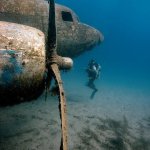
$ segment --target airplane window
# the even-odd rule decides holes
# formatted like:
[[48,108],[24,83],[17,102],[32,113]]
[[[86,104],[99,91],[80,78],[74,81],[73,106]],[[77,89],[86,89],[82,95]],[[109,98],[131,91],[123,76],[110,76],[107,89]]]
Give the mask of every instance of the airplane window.
[[73,19],[71,13],[69,12],[62,11],[62,17],[63,21],[68,21],[73,22]]

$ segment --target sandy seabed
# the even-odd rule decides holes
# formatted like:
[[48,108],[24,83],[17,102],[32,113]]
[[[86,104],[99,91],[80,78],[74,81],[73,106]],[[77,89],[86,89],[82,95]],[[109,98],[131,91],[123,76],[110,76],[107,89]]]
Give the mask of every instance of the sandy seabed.
[[[67,107],[68,122],[69,136],[69,149],[72,150],[150,150],[150,93],[140,90],[132,88],[118,87],[105,85],[101,85],[98,91],[93,99],[90,100],[91,90],[82,85],[78,86],[75,83],[73,87],[66,85]],[[57,97],[52,97],[49,93],[47,100],[44,102],[44,93],[36,100],[29,102],[25,102],[17,105],[0,108],[0,150],[59,150],[61,137],[60,122]]]

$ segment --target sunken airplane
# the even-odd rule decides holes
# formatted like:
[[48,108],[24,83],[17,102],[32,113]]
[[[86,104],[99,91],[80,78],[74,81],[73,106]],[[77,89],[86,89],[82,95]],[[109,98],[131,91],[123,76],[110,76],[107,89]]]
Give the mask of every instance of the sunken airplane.
[[[44,88],[44,78],[47,54],[46,51],[47,44],[45,44],[47,40],[48,26],[48,19],[49,13],[48,2],[44,0],[0,0],[0,105],[7,104],[12,104],[14,103],[33,99],[39,96],[42,92]],[[73,63],[71,58],[75,57],[92,48],[103,41],[103,35],[97,30],[85,24],[79,22],[77,15],[70,9],[62,5],[56,4],[55,12],[56,12],[57,43],[57,51],[58,55],[63,56],[59,64],[59,69],[70,69]]]

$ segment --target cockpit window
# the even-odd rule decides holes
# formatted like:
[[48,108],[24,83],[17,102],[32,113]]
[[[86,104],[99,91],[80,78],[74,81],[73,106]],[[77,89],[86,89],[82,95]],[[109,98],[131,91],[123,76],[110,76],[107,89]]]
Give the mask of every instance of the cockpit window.
[[73,19],[71,13],[69,12],[62,11],[61,14],[62,12],[62,17],[63,21],[66,21],[73,22]]

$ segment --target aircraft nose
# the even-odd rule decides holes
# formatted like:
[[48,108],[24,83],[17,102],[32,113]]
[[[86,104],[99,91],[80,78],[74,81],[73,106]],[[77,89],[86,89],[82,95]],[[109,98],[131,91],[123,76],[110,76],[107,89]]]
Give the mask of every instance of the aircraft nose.
[[89,43],[87,45],[87,49],[90,49],[97,45],[99,45],[102,41],[103,43],[104,38],[103,34],[101,32],[94,28],[90,26],[84,24],[84,26],[86,29],[86,43]]
[[88,25],[81,23],[77,23],[79,24],[72,25],[70,29],[72,30],[70,30],[68,29],[69,25],[65,26],[67,27],[66,30],[57,30],[59,31],[58,34],[59,35],[57,41],[57,50],[58,54],[64,57],[75,57],[80,55],[85,52],[89,50],[93,50],[91,49],[95,47],[95,46],[100,44],[104,39],[104,37],[102,33],[96,29]]
[[95,35],[96,35],[98,40],[98,44],[99,44],[104,41],[104,37],[102,33],[99,31],[95,29],[96,30],[95,33],[96,31]]

